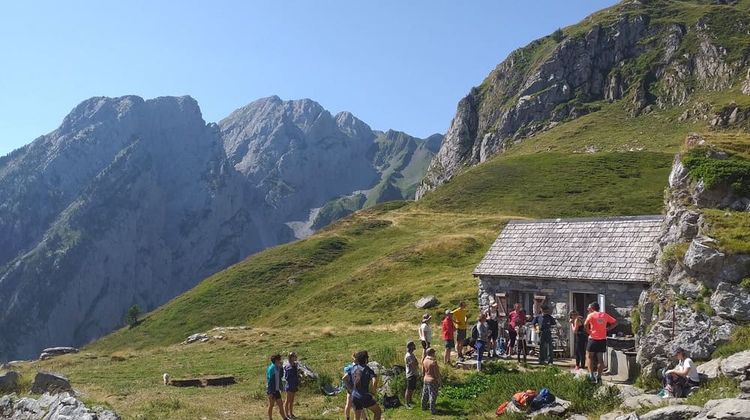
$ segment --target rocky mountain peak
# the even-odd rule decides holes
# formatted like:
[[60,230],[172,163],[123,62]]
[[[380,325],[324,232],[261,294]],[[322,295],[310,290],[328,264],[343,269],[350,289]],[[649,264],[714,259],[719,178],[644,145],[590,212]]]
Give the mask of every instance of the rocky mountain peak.
[[747,73],[748,64],[745,56],[747,36],[737,38],[736,33],[746,34],[750,28],[750,10],[739,3],[710,1],[689,3],[673,0],[627,1],[596,13],[577,24],[538,40],[512,53],[490,73],[484,81],[460,101],[441,149],[432,162],[427,175],[418,190],[417,197],[444,183],[465,167],[480,163],[529,137],[551,129],[560,124],[600,110],[603,102],[620,102],[632,117],[651,112],[655,108],[684,106],[692,102],[698,92],[723,90],[738,85]]

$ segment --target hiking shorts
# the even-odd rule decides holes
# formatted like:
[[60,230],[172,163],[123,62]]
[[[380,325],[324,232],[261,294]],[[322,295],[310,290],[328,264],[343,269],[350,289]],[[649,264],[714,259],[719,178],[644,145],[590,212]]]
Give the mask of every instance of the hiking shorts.
[[455,344],[454,340],[445,340],[445,348],[447,349],[451,349],[455,348]]
[[456,339],[459,343],[463,343],[466,339],[467,334],[467,330],[463,329],[459,329],[456,331],[457,337],[456,335]]
[[371,407],[377,403],[373,398],[371,394],[367,394],[360,397],[353,397],[352,400],[355,410],[358,411]]
[[424,340],[420,340],[423,348],[425,350],[430,347],[430,343]]
[[599,340],[594,340],[589,337],[586,350],[591,353],[605,353],[607,345],[607,339]]
[[407,378],[406,387],[407,390],[412,390],[410,391],[416,390],[417,384],[417,377],[416,375]]

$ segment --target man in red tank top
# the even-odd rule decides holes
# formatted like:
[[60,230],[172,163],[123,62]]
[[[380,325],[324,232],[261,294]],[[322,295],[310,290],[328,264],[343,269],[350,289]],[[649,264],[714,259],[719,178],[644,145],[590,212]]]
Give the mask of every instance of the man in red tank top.
[[[584,327],[589,336],[587,347],[587,362],[590,375],[590,379],[594,382],[600,382],[604,366],[604,355],[607,345],[607,332],[617,326],[617,320],[605,312],[599,312],[600,306],[596,301],[588,305],[588,315],[584,323]],[[597,374],[594,374],[594,360],[596,358]]]

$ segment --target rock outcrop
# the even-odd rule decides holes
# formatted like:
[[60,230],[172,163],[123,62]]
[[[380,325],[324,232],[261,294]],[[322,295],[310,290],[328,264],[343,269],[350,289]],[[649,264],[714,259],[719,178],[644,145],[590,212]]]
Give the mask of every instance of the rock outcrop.
[[20,398],[15,394],[7,395],[0,397],[0,418],[11,420],[69,420],[73,419],[80,420],[121,420],[115,412],[101,408],[89,408],[79,400],[69,393],[60,393],[58,394],[44,394],[38,399],[26,397]]
[[[168,97],[145,100],[134,95],[117,98],[92,98],[78,105],[55,131],[0,159],[0,301],[5,302],[0,318],[0,361],[32,357],[51,345],[80,346],[122,325],[126,309],[135,304],[147,312],[195,285],[199,281],[257,251],[301,237],[294,224],[332,200],[362,191],[366,198],[349,211],[390,199],[410,199],[442,137],[421,140],[395,131],[381,134],[347,112],[333,116],[312,100],[283,101],[276,97],[262,99],[238,110],[218,124],[204,122],[197,102],[189,97]],[[307,234],[345,214],[329,213],[325,220],[301,230]],[[386,183],[396,195],[381,194]]]
[[[709,188],[704,179],[691,175],[689,168],[683,162],[684,156],[678,155],[675,159],[670,177],[667,198],[667,214],[653,259],[660,269],[650,289],[642,293],[639,302],[641,323],[639,327],[637,359],[645,374],[655,374],[659,368],[667,366],[676,347],[685,348],[694,360],[708,360],[718,345],[728,341],[736,326],[750,317],[750,295],[739,283],[750,275],[750,255],[722,248],[723,237],[712,237],[711,221],[706,214],[706,209],[717,208],[725,210],[725,217],[730,216],[734,203],[745,199],[735,189],[727,187],[726,181],[718,180]],[[727,159],[726,153],[704,146],[705,142],[697,141],[694,135],[688,138],[688,154],[711,160]],[[717,377],[727,359],[700,367],[706,377]]]
[[[480,163],[528,137],[557,126],[561,122],[577,118],[600,109],[599,101],[621,101],[633,117],[657,108],[688,105],[696,89],[723,90],[744,81],[745,91],[750,91],[750,74],[739,47],[728,41],[729,33],[736,31],[746,33],[750,20],[747,10],[722,5],[706,6],[702,16],[680,15],[676,2],[639,1],[626,1],[587,18],[582,22],[565,30],[563,37],[545,37],[513,52],[487,76],[480,86],[474,88],[458,103],[457,110],[440,150],[433,160],[416,194],[417,198],[447,181],[464,168]],[[694,112],[684,118],[702,118],[700,107],[696,105]]]

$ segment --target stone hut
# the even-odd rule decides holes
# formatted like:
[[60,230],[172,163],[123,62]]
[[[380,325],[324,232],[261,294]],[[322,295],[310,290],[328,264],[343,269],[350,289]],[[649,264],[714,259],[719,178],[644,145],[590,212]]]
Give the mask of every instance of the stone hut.
[[585,316],[587,304],[596,301],[620,322],[619,331],[631,335],[629,316],[643,289],[648,287],[657,270],[653,258],[656,241],[660,233],[663,216],[635,216],[627,217],[533,220],[516,220],[507,224],[473,273],[479,280],[479,305],[484,311],[496,303],[501,316],[511,310],[514,303],[520,303],[529,315],[545,304],[551,306],[553,316],[558,320],[560,345],[570,351],[572,334],[567,323],[569,311],[574,309]]

